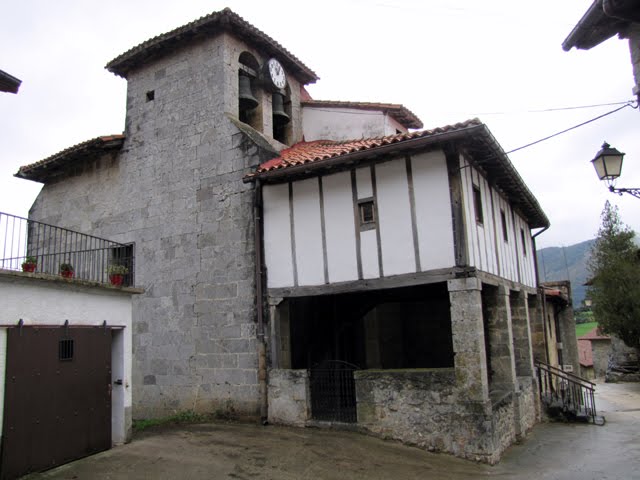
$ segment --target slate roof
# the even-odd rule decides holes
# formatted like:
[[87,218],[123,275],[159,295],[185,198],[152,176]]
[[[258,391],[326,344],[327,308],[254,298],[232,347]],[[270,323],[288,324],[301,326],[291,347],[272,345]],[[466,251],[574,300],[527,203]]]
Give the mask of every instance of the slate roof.
[[37,162],[20,167],[18,172],[14,175],[17,177],[44,183],[54,175],[89,158],[93,158],[104,153],[120,149],[124,142],[125,136],[121,134],[102,136],[83,142],[68,148]]
[[132,48],[109,62],[105,68],[117,75],[126,78],[129,72],[142,65],[147,64],[188,44],[203,38],[214,37],[224,32],[229,32],[256,46],[267,54],[275,57],[281,62],[285,69],[305,84],[313,83],[320,78],[296,57],[275,40],[243,19],[228,7],[221,11],[215,12],[168,32],[152,38]]
[[263,163],[254,172],[244,177],[246,182],[260,179],[267,182],[282,182],[301,176],[311,176],[320,172],[355,164],[360,161],[369,161],[418,150],[450,142],[454,142],[468,152],[473,162],[487,172],[491,180],[527,218],[531,228],[549,227],[549,221],[536,199],[530,191],[501,147],[485,125],[478,118],[437,128],[382,137],[347,141],[318,140],[310,142],[301,142],[280,152],[280,156]]
[[377,103],[342,101],[319,100],[306,99],[302,101],[302,105],[312,107],[341,108],[382,111],[389,114],[393,118],[408,129],[418,129],[423,128],[423,123],[415,114],[401,104]]

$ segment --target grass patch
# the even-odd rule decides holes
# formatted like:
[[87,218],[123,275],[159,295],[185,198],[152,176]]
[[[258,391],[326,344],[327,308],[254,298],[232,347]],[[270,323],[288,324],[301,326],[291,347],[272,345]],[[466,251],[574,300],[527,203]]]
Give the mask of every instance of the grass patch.
[[180,412],[170,416],[156,419],[143,419],[133,420],[133,432],[139,432],[149,428],[160,426],[181,424],[200,423],[211,420],[211,416],[199,414],[189,410]]
[[576,337],[580,338],[579,337],[589,332],[599,325],[598,324],[597,322],[587,322],[589,323],[577,324],[576,327]]

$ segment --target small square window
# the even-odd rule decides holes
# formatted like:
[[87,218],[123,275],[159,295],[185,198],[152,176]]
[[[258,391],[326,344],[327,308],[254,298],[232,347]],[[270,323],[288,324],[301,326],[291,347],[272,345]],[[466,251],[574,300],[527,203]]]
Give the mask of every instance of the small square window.
[[359,221],[361,229],[365,229],[375,228],[376,218],[375,207],[373,199],[365,199],[358,202],[358,207]]
[[152,101],[155,99],[155,91],[153,90],[146,92],[146,98],[147,102]]

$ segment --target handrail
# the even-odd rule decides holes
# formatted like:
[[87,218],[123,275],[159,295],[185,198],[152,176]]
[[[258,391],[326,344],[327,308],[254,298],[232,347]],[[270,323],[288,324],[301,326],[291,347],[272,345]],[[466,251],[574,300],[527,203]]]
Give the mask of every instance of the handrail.
[[[536,366],[538,378],[540,398],[549,407],[560,408],[564,414],[575,418],[582,417],[589,419],[595,424],[604,424],[604,418],[598,417],[595,402],[595,384],[587,380],[559,369],[550,365],[537,361]],[[601,419],[603,423],[599,423]]]

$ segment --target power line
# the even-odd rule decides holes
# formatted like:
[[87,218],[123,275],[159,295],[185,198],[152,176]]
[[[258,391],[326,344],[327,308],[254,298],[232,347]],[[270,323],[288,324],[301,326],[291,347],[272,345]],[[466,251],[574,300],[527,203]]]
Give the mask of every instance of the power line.
[[471,113],[470,116],[489,115],[508,115],[512,114],[533,113],[544,113],[548,112],[561,111],[581,109],[592,108],[604,106],[608,106],[628,104],[634,101],[632,100],[628,100],[626,101],[616,102],[596,104],[589,105],[573,106],[551,108],[541,109],[537,109],[517,111],[508,111],[486,112],[481,112]]
[[618,108],[596,117],[561,131],[525,145],[511,150],[505,153],[509,154],[534,145],[542,142],[572,130],[590,123],[604,117],[614,113],[627,107],[638,108],[638,104],[627,102],[626,104]]

